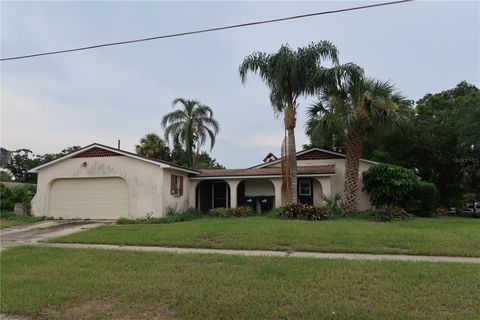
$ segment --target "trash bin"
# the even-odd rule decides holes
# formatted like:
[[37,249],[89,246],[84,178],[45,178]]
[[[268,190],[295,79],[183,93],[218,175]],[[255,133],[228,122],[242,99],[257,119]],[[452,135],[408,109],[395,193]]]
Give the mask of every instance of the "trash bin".
[[260,196],[258,197],[259,201],[262,214],[263,213],[272,210],[273,206],[274,196]]
[[245,196],[245,201],[244,206],[248,206],[248,207],[252,208],[253,211],[256,211],[256,206],[257,198],[252,196]]

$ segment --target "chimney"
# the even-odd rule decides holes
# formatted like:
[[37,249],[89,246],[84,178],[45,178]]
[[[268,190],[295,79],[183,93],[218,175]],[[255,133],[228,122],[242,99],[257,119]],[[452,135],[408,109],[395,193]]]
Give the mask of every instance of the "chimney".
[[118,139],[118,144],[117,149],[120,150],[120,139]]

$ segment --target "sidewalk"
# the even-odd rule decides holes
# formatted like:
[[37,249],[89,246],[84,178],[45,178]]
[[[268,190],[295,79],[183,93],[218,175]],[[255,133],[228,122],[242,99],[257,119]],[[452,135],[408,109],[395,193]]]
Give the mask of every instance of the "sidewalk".
[[249,256],[266,256],[315,258],[324,259],[370,260],[414,261],[437,262],[452,262],[473,263],[480,264],[480,257],[462,257],[440,256],[406,255],[378,254],[344,253],[330,253],[308,252],[263,251],[259,250],[240,250],[218,249],[186,248],[165,247],[151,246],[127,246],[115,245],[93,244],[73,244],[51,243],[44,243],[39,242],[31,244],[46,247],[84,249],[96,249],[113,250],[132,251],[155,252],[184,253],[219,254]]

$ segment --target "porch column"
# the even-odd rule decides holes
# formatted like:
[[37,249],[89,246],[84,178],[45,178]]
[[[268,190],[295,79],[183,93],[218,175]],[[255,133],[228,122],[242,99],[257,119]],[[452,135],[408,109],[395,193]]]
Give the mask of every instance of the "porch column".
[[275,190],[275,208],[279,208],[281,207],[283,202],[282,195],[282,179],[278,179],[278,178],[276,179],[268,179],[273,183]]
[[330,177],[315,177],[315,179],[319,182],[322,187],[322,191],[324,195],[328,197],[331,196],[331,182],[332,178]]
[[201,181],[199,180],[189,180],[189,185],[188,202],[189,208],[196,208],[196,189],[198,185]]
[[237,188],[239,184],[242,180],[238,179],[233,179],[235,180],[226,180],[230,188],[230,207],[232,208],[236,208],[237,206]]

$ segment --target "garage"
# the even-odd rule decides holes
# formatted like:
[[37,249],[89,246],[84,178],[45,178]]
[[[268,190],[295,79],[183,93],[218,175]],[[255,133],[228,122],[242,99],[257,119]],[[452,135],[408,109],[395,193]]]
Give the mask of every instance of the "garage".
[[120,217],[126,217],[128,213],[128,188],[124,179],[117,177],[99,177],[97,178],[75,178],[57,179],[53,181],[50,188],[50,192],[48,212],[49,216],[68,218],[97,219],[116,219]]

